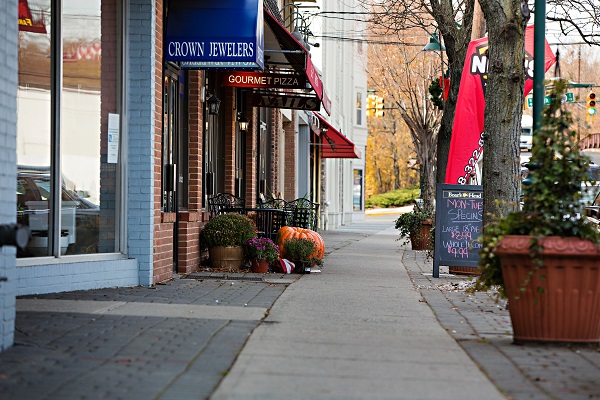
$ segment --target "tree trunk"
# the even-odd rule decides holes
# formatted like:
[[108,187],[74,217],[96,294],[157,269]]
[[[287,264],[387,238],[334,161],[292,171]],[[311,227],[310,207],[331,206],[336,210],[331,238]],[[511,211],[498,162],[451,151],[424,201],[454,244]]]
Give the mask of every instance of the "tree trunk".
[[520,153],[519,142],[525,74],[524,67],[524,38],[526,21],[521,12],[521,0],[480,0],[489,30],[488,75],[486,90],[485,128],[482,178],[484,202],[484,226],[491,221],[491,215],[505,215],[518,207],[520,179],[519,159]]

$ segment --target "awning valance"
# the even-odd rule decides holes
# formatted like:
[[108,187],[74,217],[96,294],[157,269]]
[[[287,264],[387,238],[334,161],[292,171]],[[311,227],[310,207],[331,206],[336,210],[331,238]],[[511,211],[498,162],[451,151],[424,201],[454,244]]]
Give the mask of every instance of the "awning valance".
[[164,56],[166,61],[179,62],[183,68],[207,69],[216,68],[243,69],[264,69],[264,17],[262,0],[169,0],[166,12],[166,26],[164,42]]
[[321,145],[321,154],[322,158],[361,158],[361,154],[353,142],[336,129],[317,112],[313,112],[316,117],[317,117],[324,128],[320,135]]
[[324,91],[323,83],[311,59],[308,51],[300,41],[282,25],[280,21],[266,8],[264,8],[265,28],[265,55],[266,63],[279,68],[290,67],[299,73],[306,75],[307,79],[327,114],[330,115],[330,108],[331,104],[327,96]]

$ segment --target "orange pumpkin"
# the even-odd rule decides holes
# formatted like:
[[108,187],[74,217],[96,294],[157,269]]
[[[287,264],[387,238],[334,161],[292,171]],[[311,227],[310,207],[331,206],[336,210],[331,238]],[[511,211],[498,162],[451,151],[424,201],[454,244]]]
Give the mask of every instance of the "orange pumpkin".
[[324,242],[321,236],[316,232],[312,230],[298,227],[283,226],[279,229],[276,240],[276,244],[279,246],[281,257],[285,259],[284,248],[283,244],[287,239],[294,238],[304,238],[312,240],[316,245],[316,249],[312,256],[320,260],[324,257],[324,248],[325,250]]

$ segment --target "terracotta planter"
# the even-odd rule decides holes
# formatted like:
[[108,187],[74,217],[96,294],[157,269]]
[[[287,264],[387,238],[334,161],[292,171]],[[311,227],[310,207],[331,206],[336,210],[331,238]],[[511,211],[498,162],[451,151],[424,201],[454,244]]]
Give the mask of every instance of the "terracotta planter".
[[542,255],[543,265],[528,279],[528,275],[534,268],[530,253],[531,236],[509,236],[502,239],[494,253],[499,256],[509,306],[509,311],[513,327],[515,342],[541,341],[556,342],[600,342],[600,255],[599,248],[589,241],[574,238],[548,237],[539,240],[544,249]]
[[244,251],[243,246],[217,246],[208,248],[211,266],[215,268],[224,268],[241,269],[244,261]]
[[423,221],[420,232],[410,235],[410,239],[412,250],[429,250],[431,247],[430,240],[432,225],[432,220],[428,219]]
[[255,273],[267,273],[269,268],[269,262],[266,260],[252,260],[251,267],[251,271]]

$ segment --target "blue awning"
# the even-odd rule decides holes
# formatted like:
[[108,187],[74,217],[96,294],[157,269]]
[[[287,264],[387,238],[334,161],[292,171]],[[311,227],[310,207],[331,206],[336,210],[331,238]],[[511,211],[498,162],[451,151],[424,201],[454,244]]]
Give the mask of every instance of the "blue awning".
[[164,57],[166,61],[179,62],[182,67],[187,68],[212,69],[264,69],[264,23],[263,0],[169,0],[166,12],[165,51]]

